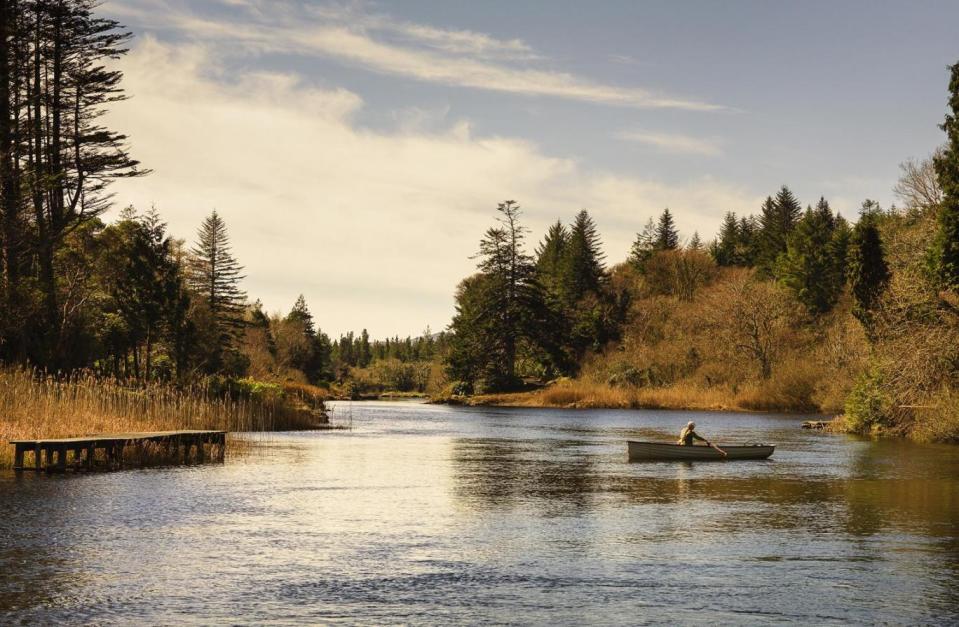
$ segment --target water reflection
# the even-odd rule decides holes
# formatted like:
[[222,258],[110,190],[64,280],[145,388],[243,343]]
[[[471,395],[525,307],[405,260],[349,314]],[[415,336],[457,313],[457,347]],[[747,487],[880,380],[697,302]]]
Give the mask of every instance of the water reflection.
[[691,416],[675,412],[651,412],[458,409],[407,404],[355,403],[353,432],[275,434],[222,466],[67,477],[0,477],[0,613],[0,622],[321,623],[336,621],[371,623],[637,623],[793,621],[803,623],[938,623],[959,613],[959,448],[870,441],[800,431],[801,417],[697,413],[695,420],[722,442],[767,441],[780,445],[769,462],[627,464],[625,439],[669,439]]

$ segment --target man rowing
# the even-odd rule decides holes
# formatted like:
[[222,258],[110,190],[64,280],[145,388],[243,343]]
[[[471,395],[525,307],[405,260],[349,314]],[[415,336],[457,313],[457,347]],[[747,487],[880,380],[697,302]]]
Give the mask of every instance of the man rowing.
[[699,440],[705,442],[706,446],[713,448],[719,452],[725,457],[727,453],[717,446],[713,445],[705,438],[695,432],[695,424],[693,421],[689,421],[685,427],[681,431],[679,440],[677,444],[685,446],[694,446],[694,440]]

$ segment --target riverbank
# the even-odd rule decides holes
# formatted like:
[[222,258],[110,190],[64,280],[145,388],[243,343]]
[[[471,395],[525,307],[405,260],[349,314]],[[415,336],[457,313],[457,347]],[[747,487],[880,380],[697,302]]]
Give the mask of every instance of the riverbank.
[[244,385],[245,392],[229,391],[214,393],[207,387],[176,388],[160,384],[151,384],[134,387],[88,377],[65,379],[44,378],[22,369],[0,370],[0,469],[12,468],[14,451],[9,441],[15,439],[60,438],[99,434],[185,430],[263,431],[302,430],[328,427],[329,421],[322,400],[302,386],[287,389],[275,384]]
[[798,400],[787,395],[775,394],[758,386],[745,386],[735,389],[723,386],[705,388],[687,384],[679,384],[665,387],[625,388],[576,380],[566,380],[538,389],[526,391],[468,396],[433,397],[432,402],[478,406],[566,408],[652,409],[690,410],[740,412],[773,411],[791,413],[816,413],[831,414],[838,413],[838,408],[817,406],[806,400]]

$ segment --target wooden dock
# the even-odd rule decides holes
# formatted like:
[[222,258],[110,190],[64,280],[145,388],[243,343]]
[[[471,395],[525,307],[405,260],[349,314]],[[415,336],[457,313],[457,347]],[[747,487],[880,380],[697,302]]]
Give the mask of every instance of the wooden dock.
[[[102,452],[101,458],[108,470],[123,468],[125,450],[131,446],[135,451],[135,459],[143,460],[146,449],[150,447],[153,453],[172,463],[202,463],[208,459],[222,462],[225,449],[226,431],[181,430],[160,432],[114,434],[58,439],[16,440],[9,441],[15,448],[14,471],[30,470],[52,472],[64,472],[68,469],[79,470],[94,470],[97,466],[97,450]],[[26,453],[33,453],[32,464],[26,467],[24,460]]]

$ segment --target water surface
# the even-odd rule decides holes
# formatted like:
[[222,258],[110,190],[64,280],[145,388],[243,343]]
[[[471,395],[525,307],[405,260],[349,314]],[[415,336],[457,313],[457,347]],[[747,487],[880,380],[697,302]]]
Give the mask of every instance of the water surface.
[[[408,403],[337,403],[334,420],[353,424],[351,431],[275,434],[221,465],[58,476],[0,474],[0,623],[427,623],[553,623],[628,624],[659,623],[949,623],[959,620],[959,447],[869,441],[799,430],[801,416],[645,411],[454,408]],[[771,442],[779,446],[768,462],[626,463],[625,438],[668,440],[690,419],[718,443]]]

